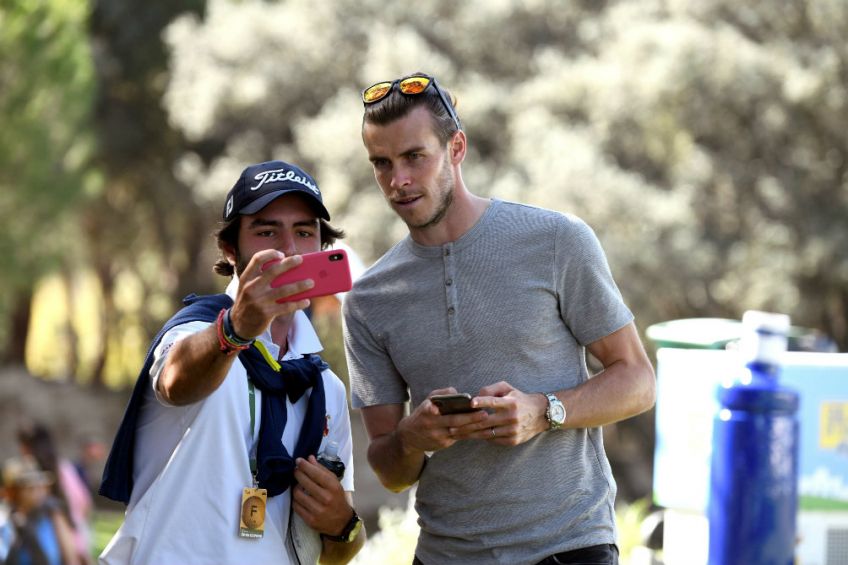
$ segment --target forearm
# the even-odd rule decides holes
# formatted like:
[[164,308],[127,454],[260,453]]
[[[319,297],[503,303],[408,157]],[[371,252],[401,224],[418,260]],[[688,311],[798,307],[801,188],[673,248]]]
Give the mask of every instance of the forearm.
[[368,449],[368,457],[369,463],[384,486],[394,492],[400,492],[415,484],[418,480],[425,463],[427,457],[425,452],[409,446],[403,441],[404,433],[400,424],[396,430],[372,440]]
[[[321,535],[321,547],[320,562],[326,564],[344,564],[351,560],[362,546],[366,537],[364,525],[360,520],[356,526],[352,520],[356,515],[353,505],[352,492],[343,490],[338,478],[319,463],[313,455],[306,459],[297,459],[295,473],[296,486],[292,489],[292,509],[310,528]],[[349,539],[349,543],[330,537]]]
[[232,354],[228,355],[221,351],[218,340],[216,326],[213,324],[205,329],[176,342],[168,353],[165,365],[159,378],[158,389],[163,398],[174,405],[186,405],[204,399],[218,388],[225,378],[236,356]]
[[587,350],[604,366],[604,370],[573,389],[561,391],[555,393],[565,406],[567,413],[564,427],[581,428],[604,426],[637,415],[651,408],[655,401],[655,381],[653,368],[641,343],[635,325],[631,322],[617,331],[588,345]]
[[567,411],[565,427],[572,428],[584,428],[604,426],[632,417],[648,410],[655,404],[655,388],[654,375],[650,366],[643,363],[629,363],[619,360],[577,387],[555,393],[565,406]]

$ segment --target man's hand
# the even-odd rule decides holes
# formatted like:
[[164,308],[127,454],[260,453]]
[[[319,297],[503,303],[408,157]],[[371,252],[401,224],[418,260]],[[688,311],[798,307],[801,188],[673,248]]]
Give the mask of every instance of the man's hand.
[[353,514],[353,510],[349,504],[338,477],[319,463],[313,455],[307,459],[297,458],[294,476],[298,483],[293,490],[293,507],[296,513],[313,529],[321,533],[332,535],[340,535]]
[[308,290],[314,286],[314,281],[307,279],[275,288],[271,288],[271,283],[277,276],[294,268],[302,263],[302,258],[299,254],[288,257],[278,251],[270,249],[255,253],[239,278],[239,290],[230,314],[234,332],[241,338],[252,339],[264,332],[275,318],[290,315],[309,306],[310,302],[308,299],[278,304],[277,300]]
[[[489,426],[485,423],[490,416],[483,410],[462,414],[441,415],[438,409],[428,398],[416,407],[411,414],[404,416],[404,406],[400,404],[378,405],[362,408],[362,416],[370,441],[368,449],[368,461],[383,485],[392,492],[400,492],[417,482],[427,458],[426,453],[450,447],[457,441],[466,437],[466,430],[474,431]],[[453,387],[431,391],[430,395],[457,393]]]
[[[472,412],[460,414],[442,415],[428,397],[408,416],[402,419],[398,425],[398,432],[404,448],[422,451],[435,451],[449,447],[460,439],[464,439],[468,429],[472,431],[480,429],[481,422],[485,422],[489,416],[486,412],[479,410]],[[432,391],[429,396],[440,394],[453,394],[457,391],[451,387]]]
[[[344,491],[338,478],[318,462],[313,455],[307,459],[297,458],[294,476],[298,484],[292,488],[293,509],[309,527],[320,533],[335,536],[340,536],[354,514],[351,493]],[[330,565],[342,565],[348,563],[364,544],[367,536],[364,525],[356,538],[348,543],[323,538],[320,563]]]
[[545,417],[547,401],[543,395],[538,393],[527,394],[515,388],[507,382],[501,382],[482,388],[476,397],[472,399],[472,407],[489,411],[488,419],[483,422],[457,429],[452,434],[466,438],[483,439],[503,446],[515,446],[530,440],[538,434],[548,429],[549,425]]

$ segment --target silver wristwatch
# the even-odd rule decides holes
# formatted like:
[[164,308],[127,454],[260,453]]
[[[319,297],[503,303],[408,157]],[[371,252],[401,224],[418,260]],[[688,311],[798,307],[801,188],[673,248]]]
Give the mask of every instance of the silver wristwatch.
[[566,418],[566,409],[560,400],[554,395],[550,393],[545,393],[548,403],[545,415],[548,422],[550,430],[555,430],[561,428]]

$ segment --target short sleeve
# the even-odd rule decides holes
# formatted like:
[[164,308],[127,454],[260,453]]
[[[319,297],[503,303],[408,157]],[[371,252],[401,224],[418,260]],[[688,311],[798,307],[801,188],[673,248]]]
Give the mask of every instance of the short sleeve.
[[341,381],[330,369],[323,371],[323,375],[328,408],[327,412],[326,435],[323,439],[319,452],[323,451],[328,443],[335,442],[338,446],[338,453],[339,457],[345,465],[345,472],[341,481],[342,486],[345,491],[354,491],[354,471],[353,446],[350,419],[345,388]]
[[561,317],[582,346],[588,345],[622,328],[633,320],[633,315],[625,304],[614,280],[602,247],[593,230],[584,222],[573,216],[566,216],[564,221],[558,225],[555,246],[554,278],[559,302]]
[[149,372],[151,379],[151,384],[155,397],[159,403],[165,406],[173,406],[159,394],[158,387],[158,381],[163,371],[168,354],[175,343],[193,334],[203,330],[211,324],[206,322],[194,321],[176,326],[165,333],[159,343],[154,350],[154,356],[153,363]]
[[384,346],[361,319],[355,294],[347,297],[344,304],[343,328],[345,349],[351,384],[351,403],[354,408],[383,404],[397,404],[406,402],[409,397],[406,383],[397,370]]

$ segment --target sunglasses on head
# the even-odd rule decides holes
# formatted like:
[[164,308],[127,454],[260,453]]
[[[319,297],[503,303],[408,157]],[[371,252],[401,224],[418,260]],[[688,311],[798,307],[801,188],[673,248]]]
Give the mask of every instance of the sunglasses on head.
[[392,81],[387,81],[379,82],[367,88],[362,91],[362,99],[365,105],[376,103],[388,96],[395,87],[403,94],[409,96],[417,95],[422,93],[432,86],[457,127],[457,129],[461,129],[460,121],[453,107],[442,90],[438,85],[436,79],[427,75],[421,74],[416,74]]

